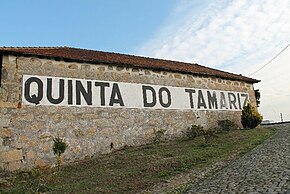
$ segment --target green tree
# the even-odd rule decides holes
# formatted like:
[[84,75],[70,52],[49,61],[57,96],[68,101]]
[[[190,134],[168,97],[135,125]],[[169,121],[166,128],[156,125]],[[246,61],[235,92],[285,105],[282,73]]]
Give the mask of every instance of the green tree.
[[253,91],[255,91],[255,95],[257,107],[259,107],[260,103],[260,99],[261,95],[259,89],[255,90]]
[[241,118],[241,122],[244,128],[254,128],[258,126],[262,121],[263,120],[263,116],[258,112],[256,108],[249,103],[243,108]]
[[57,155],[57,166],[59,172],[61,161],[61,156],[65,151],[67,147],[67,145],[64,140],[64,139],[58,137],[54,137],[53,140],[54,143],[52,148],[53,148],[54,155]]

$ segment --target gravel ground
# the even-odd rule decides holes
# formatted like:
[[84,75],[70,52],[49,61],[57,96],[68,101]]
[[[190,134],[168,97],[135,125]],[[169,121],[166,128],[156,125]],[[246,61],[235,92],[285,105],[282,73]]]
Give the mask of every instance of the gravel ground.
[[290,125],[278,126],[279,129],[275,135],[242,157],[232,162],[225,168],[204,179],[197,182],[190,186],[190,187],[185,193],[228,193],[245,193],[249,194],[254,193],[285,193],[290,194]]

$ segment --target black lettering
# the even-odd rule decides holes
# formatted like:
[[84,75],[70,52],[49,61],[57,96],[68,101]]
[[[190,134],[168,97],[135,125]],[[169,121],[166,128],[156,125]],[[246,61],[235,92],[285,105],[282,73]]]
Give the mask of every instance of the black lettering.
[[91,81],[87,81],[87,92],[81,82],[81,81],[76,80],[76,103],[77,105],[81,105],[81,94],[85,100],[87,104],[88,105],[92,105],[92,85]]
[[116,103],[118,103],[121,105],[119,106],[124,106],[124,104],[121,94],[120,90],[117,83],[114,83],[113,86],[111,95],[109,105],[112,106]]
[[232,109],[232,104],[236,110],[237,109],[236,102],[236,97],[234,93],[229,92],[228,94],[229,104],[230,109]]
[[190,103],[190,107],[193,108],[194,108],[194,104],[193,93],[195,93],[195,90],[193,89],[184,89],[186,90],[184,91],[189,93]]
[[200,107],[204,107],[205,110],[207,108],[205,100],[203,95],[202,90],[198,90],[198,100],[197,105],[198,103],[198,109],[200,109]]
[[212,95],[210,91],[207,91],[208,101],[209,109],[218,109],[217,103],[216,92],[214,91],[213,90]]
[[[159,99],[160,105],[166,108],[168,108],[171,104],[171,94],[169,90],[165,87],[161,87],[159,90]],[[164,103],[163,99],[162,96],[163,98],[162,92],[168,93],[167,94],[167,103]]]
[[[38,78],[34,77],[30,77],[30,78],[26,80],[24,88],[24,96],[27,101],[31,103],[38,104],[42,100],[43,96],[43,82]],[[30,87],[32,82],[35,82],[37,85],[37,94],[38,95],[34,94],[30,96]]]
[[110,85],[109,83],[105,82],[95,82],[95,86],[100,86],[100,91],[101,105],[104,106],[105,106],[105,87],[109,87]]
[[225,108],[228,109],[228,108],[225,96],[224,92],[220,92],[220,107],[221,109]]
[[[156,93],[153,87],[149,86],[142,86],[143,99],[143,103],[144,107],[154,107],[156,104]],[[151,91],[152,95],[152,102],[148,102],[147,93],[147,91]]]
[[68,80],[68,104],[71,105],[73,104],[73,91],[72,93],[73,89],[72,84],[72,80]]
[[248,95],[246,94],[241,94],[241,97],[244,97],[243,107],[245,107],[247,105],[248,99]]
[[56,98],[55,100],[52,96],[52,78],[47,78],[47,97],[48,101],[52,103],[53,104],[58,104],[62,102],[64,98],[64,80],[62,79],[59,80],[59,92],[57,100]]
[[238,105],[240,110],[243,108],[241,106],[240,93],[237,94],[238,100]]

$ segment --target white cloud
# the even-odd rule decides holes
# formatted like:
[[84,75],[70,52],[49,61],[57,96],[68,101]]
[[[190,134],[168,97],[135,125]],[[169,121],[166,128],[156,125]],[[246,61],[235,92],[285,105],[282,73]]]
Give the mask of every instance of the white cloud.
[[[154,37],[139,48],[137,52],[142,55],[197,63],[203,65],[226,70],[244,75],[248,75],[262,66],[267,62],[290,42],[290,24],[289,20],[290,16],[290,0],[264,0],[254,1],[250,0],[214,1],[195,1],[183,0],[172,13],[165,24]],[[255,86],[261,90],[262,98],[261,110],[265,118],[279,120],[279,115],[281,111],[284,115],[285,119],[290,120],[290,110],[286,109],[290,106],[290,68],[290,48],[269,65],[253,76],[263,81]]]

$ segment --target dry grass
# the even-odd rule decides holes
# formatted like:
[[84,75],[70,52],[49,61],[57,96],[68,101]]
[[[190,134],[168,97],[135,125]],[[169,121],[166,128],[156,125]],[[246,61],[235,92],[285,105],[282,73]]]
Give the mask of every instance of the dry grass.
[[4,178],[0,181],[0,193],[34,193],[38,192],[59,193],[136,193],[149,188],[156,184],[161,183],[178,174],[183,173],[195,168],[205,168],[215,162],[225,160],[234,154],[239,153],[239,154],[247,152],[274,134],[275,130],[267,128],[261,128],[249,130],[236,130],[220,134],[211,141],[209,145],[204,147],[202,138],[198,137],[194,139],[186,139],[167,142],[163,142],[120,150],[113,153],[91,159],[75,164],[63,167],[59,173],[39,171],[18,172],[8,177]]

